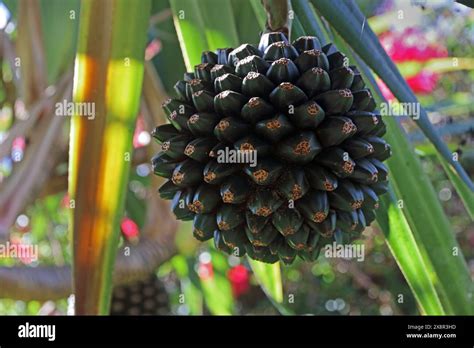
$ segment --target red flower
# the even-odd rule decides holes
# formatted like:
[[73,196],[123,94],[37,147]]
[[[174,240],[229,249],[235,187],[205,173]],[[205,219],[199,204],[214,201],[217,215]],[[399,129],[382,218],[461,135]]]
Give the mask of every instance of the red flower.
[[231,268],[228,272],[228,278],[231,284],[234,297],[237,298],[244,294],[248,291],[250,286],[249,279],[250,278],[248,269],[242,265],[238,265]]

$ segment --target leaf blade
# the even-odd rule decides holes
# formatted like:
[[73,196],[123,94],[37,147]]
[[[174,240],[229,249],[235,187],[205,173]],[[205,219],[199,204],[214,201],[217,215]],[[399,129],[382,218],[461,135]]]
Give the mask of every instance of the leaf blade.
[[[313,4],[331,24],[344,38],[351,46],[354,50],[384,81],[397,98],[402,102],[413,103],[418,103],[417,99],[399,72],[395,65],[382,47],[377,37],[366,22],[365,18],[356,4],[344,1],[336,2],[325,0],[311,0]],[[420,115],[415,120],[417,124],[457,174],[470,190],[474,192],[474,185],[462,166],[457,162],[452,160],[452,155],[448,148],[441,138],[437,135],[436,131],[430,121],[424,108],[420,106]]]

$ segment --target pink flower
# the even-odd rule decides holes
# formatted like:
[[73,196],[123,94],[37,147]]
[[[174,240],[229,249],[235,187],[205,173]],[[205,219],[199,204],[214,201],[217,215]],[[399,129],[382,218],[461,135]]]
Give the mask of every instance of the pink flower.
[[442,45],[435,43],[427,43],[427,40],[423,32],[416,28],[407,28],[402,33],[390,32],[392,31],[386,32],[380,35],[379,40],[389,56],[396,62],[415,61],[420,62],[424,62],[432,58],[448,57],[447,49]]
[[[419,28],[406,28],[403,32],[399,33],[388,31],[379,36],[379,40],[389,56],[393,61],[398,63],[411,61],[420,62],[425,62],[433,58],[446,57],[448,54],[447,49],[442,45],[435,43],[428,43],[424,34]],[[405,77],[408,84],[414,93],[424,94],[431,93],[435,88],[439,78],[438,74],[426,70],[422,70],[415,75]],[[390,101],[396,98],[382,81],[377,81],[385,98]]]
[[406,78],[408,84],[414,93],[425,94],[431,93],[435,88],[440,75],[426,70],[423,70],[414,76]]
[[127,217],[124,217],[121,222],[121,231],[123,236],[127,241],[132,242],[137,242],[139,237],[139,229],[137,224],[131,219]]
[[136,123],[136,125],[133,137],[133,146],[135,149],[148,145],[144,143],[143,142],[140,136],[145,130],[145,123],[143,118],[142,115],[138,115]]

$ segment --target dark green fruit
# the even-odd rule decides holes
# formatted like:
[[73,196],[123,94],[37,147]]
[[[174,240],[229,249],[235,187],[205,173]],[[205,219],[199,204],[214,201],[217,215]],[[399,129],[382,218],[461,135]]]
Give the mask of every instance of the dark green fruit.
[[272,142],[276,142],[283,138],[294,130],[294,127],[288,118],[288,117],[283,114],[278,114],[273,117],[266,119],[257,123],[255,126],[256,132],[263,138],[268,140]]
[[309,97],[312,97],[329,90],[331,86],[331,81],[330,77],[326,71],[319,67],[315,67],[308,70],[300,77],[296,83],[296,85],[302,89]]
[[266,217],[270,216],[282,205],[283,201],[275,192],[263,189],[257,191],[247,204],[247,209],[254,215]]
[[161,198],[169,200],[173,198],[176,193],[177,192],[181,189],[180,188],[173,184],[171,180],[170,180],[166,182],[158,189]]
[[176,168],[177,164],[174,160],[164,153],[160,151],[160,153],[153,157],[152,160],[152,167],[155,174],[162,177],[168,178],[172,175],[175,168]]
[[219,193],[215,186],[203,183],[197,189],[194,194],[192,201],[188,205],[188,209],[193,212],[197,214],[205,214],[213,212],[217,208],[221,201]]
[[178,219],[185,221],[192,220],[194,217],[194,213],[188,209],[187,201],[189,203],[189,197],[192,197],[194,191],[190,189],[185,189],[176,193],[171,203],[171,209]]
[[244,222],[244,217],[243,213],[239,207],[235,205],[229,204],[222,204],[216,215],[217,223],[219,230],[224,231],[230,230],[236,228]]
[[379,122],[378,116],[371,112],[356,110],[358,111],[351,111],[345,114],[346,117],[350,118],[357,128],[357,135],[361,136],[368,134],[373,131]]
[[174,169],[171,179],[174,184],[179,187],[190,187],[195,185],[201,182],[202,178],[202,166],[199,162],[189,159],[182,162]]
[[327,58],[325,54],[321,51],[316,49],[311,49],[313,50],[308,50],[300,53],[300,56],[295,60],[295,64],[296,64],[301,74],[313,68],[320,68],[325,71],[329,71],[329,63]]
[[325,114],[323,110],[315,101],[310,101],[295,108],[289,116],[292,123],[293,123],[298,127],[304,129],[317,129],[318,125],[324,120]]
[[353,97],[351,91],[348,89],[341,89],[337,90],[331,90],[321,94],[315,97],[315,101],[324,109],[327,114],[342,114],[349,110],[351,106],[353,101]]
[[275,87],[275,84],[270,81],[265,75],[252,71],[247,74],[243,80],[242,85],[242,91],[245,95],[249,96],[266,97],[270,94]]
[[210,239],[213,237],[214,231],[218,230],[215,214],[195,214],[193,222],[193,234],[195,238],[201,241],[205,241]]
[[311,187],[317,190],[332,191],[336,189],[338,185],[338,181],[337,176],[330,171],[319,165],[312,163],[306,167],[305,172],[306,170],[306,176]]
[[269,117],[275,112],[275,110],[272,105],[260,97],[253,97],[241,108],[241,118],[250,123],[253,124]]
[[314,158],[322,149],[322,147],[318,141],[314,132],[310,131],[306,131],[298,134],[294,136],[288,138],[279,143],[276,149],[276,155],[280,158],[288,162],[292,163],[303,164],[311,162]]
[[275,183],[279,176],[282,170],[282,166],[281,163],[271,158],[266,158],[259,160],[257,166],[247,165],[243,171],[251,178],[254,183],[258,185],[267,186]]
[[216,139],[212,138],[197,138],[187,144],[184,150],[184,154],[190,158],[200,162],[207,162],[209,156],[209,152],[213,149],[216,144]]
[[308,262],[315,261],[328,243],[351,243],[375,218],[375,210],[379,208],[380,195],[388,190],[388,167],[382,162],[391,155],[391,148],[381,136],[385,134],[386,128],[369,89],[365,85],[359,70],[331,43],[323,47],[315,36],[304,36],[291,41],[281,32],[262,33],[259,45],[243,44],[236,48],[225,48],[203,53],[201,63],[174,85],[176,98],[168,100],[162,106],[170,123],[156,128],[152,134],[161,146],[161,152],[152,159],[154,173],[167,179],[158,191],[162,198],[172,200],[171,208],[179,220],[193,220],[193,235],[202,242],[213,238],[217,249],[236,256],[246,255],[256,260],[271,263],[279,261],[290,265],[297,256]]
[[354,181],[365,184],[371,184],[377,182],[378,178],[379,172],[376,166],[370,161],[366,159],[360,159],[355,161],[356,165],[353,173],[351,174],[350,178]]
[[305,51],[316,49],[321,49],[321,46],[320,42],[317,37],[311,36],[302,36],[293,41],[292,45],[294,46],[294,47],[300,54]]
[[214,81],[214,90],[219,93],[224,91],[227,90],[233,90],[239,92],[241,91],[242,83],[242,78],[239,77],[235,75],[228,73],[216,78]]
[[139,280],[128,284],[115,286],[113,292],[113,296],[110,311],[110,315],[115,316],[130,316],[171,315],[170,300],[165,285],[153,272],[144,279]]
[[278,232],[271,224],[267,224],[264,228],[256,233],[252,233],[249,229],[246,229],[246,232],[248,239],[253,246],[260,247],[268,247],[272,242],[278,235]]
[[250,128],[248,124],[236,117],[228,117],[220,120],[218,124],[214,127],[214,134],[217,139],[221,141],[229,142],[233,142],[237,140],[243,136],[247,134]]
[[251,134],[240,139],[234,143],[234,149],[244,152],[249,151],[255,151],[258,156],[263,157],[269,155],[273,147],[268,143],[264,141],[256,135]]
[[325,220],[328,214],[329,210],[329,206],[328,197],[325,191],[310,190],[301,200],[297,201],[297,207],[306,220],[314,222],[319,223]]
[[214,99],[214,108],[216,112],[222,115],[231,116],[236,116],[240,115],[240,111],[242,107],[248,100],[245,96],[237,92],[230,90],[226,90],[216,95]]
[[282,175],[280,179],[280,183],[278,185],[278,193],[289,201],[295,201],[299,199],[305,195],[309,191],[310,185],[308,179],[306,178],[304,170],[300,168],[292,168]]
[[279,41],[273,43],[266,48],[264,53],[263,58],[268,61],[276,61],[283,58],[288,59],[291,61],[295,59],[298,55],[297,49],[285,41]]
[[331,117],[326,117],[324,121],[320,124],[316,130],[317,135],[319,140],[324,147],[328,147],[335,146],[340,144],[346,139],[353,136],[356,132],[357,128],[353,122],[349,118],[345,117],[337,116],[329,116]]
[[355,162],[350,157],[348,153],[340,148],[336,147],[331,147],[323,151],[316,157],[315,161],[326,167],[330,169],[339,177],[343,178],[348,176],[352,174],[354,170],[355,166]]
[[260,73],[264,74],[269,68],[269,64],[265,60],[258,56],[254,55],[253,56],[249,56],[239,61],[236,67],[236,73],[243,78],[249,73],[252,72]]
[[196,113],[190,117],[187,121],[187,126],[188,128],[194,136],[205,136],[212,135],[215,127],[221,118],[218,114],[208,113]]
[[287,107],[298,105],[309,99],[304,92],[298,87],[289,82],[282,82],[271,92],[269,96],[270,100],[276,107],[282,111],[286,112],[289,108]]
[[290,59],[286,58],[280,58],[272,63],[266,74],[267,77],[275,84],[277,84],[288,81],[293,82],[299,77],[299,73],[298,69],[294,63]]
[[[348,67],[343,66],[343,67],[338,68],[330,71],[329,73],[329,77],[331,82],[331,89],[342,89],[349,88],[352,84],[354,77],[354,72]],[[355,103],[355,96],[353,93],[354,101]]]
[[248,194],[248,188],[249,183],[247,179],[241,176],[233,176],[226,179],[220,187],[220,192],[221,198],[224,203],[233,204],[240,204],[245,202],[247,198]]
[[304,219],[296,209],[292,209],[284,207],[274,212],[272,219],[272,224],[282,235],[286,237],[294,234],[298,232],[304,221]]
[[307,243],[310,233],[310,229],[307,225],[303,225],[298,232],[287,236],[286,240],[289,245],[294,249],[300,251],[305,249],[307,245]]
[[269,220],[271,216],[261,216],[253,214],[250,210],[246,210],[245,216],[247,229],[248,228],[252,233],[256,233],[262,229]]
[[329,193],[329,198],[331,207],[335,208],[341,211],[345,211],[349,212],[353,210],[361,208],[363,204],[364,200],[364,195],[361,189],[348,180],[340,180],[339,184],[337,189]]
[[157,141],[161,143],[173,137],[180,135],[180,134],[174,126],[170,124],[165,124],[160,126],[159,126],[154,129],[151,134]]

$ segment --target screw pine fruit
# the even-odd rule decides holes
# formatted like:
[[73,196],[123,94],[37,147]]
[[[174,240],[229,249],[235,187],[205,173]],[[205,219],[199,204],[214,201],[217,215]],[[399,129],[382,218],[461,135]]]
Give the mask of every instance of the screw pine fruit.
[[[375,110],[376,104],[356,67],[347,65],[347,58],[331,44],[322,47],[316,37],[308,36],[297,38],[291,45],[281,32],[264,33],[258,46],[244,44],[234,49],[228,48],[202,54],[202,63],[175,85],[177,97],[164,102],[163,107],[170,123],[155,128],[153,135],[163,150],[152,159],[155,174],[169,179],[159,190],[162,198],[172,200],[172,207],[177,219],[194,221],[194,236],[201,241],[212,239],[218,249],[239,256],[246,254],[254,259],[270,263],[280,260],[289,265],[298,256],[307,261],[314,261],[323,246],[334,241],[347,242],[358,236],[374,219],[380,195],[387,191],[387,168],[382,162],[390,156],[391,148],[381,137],[386,131],[381,116]],[[232,153],[236,156],[220,156]]]
[[124,316],[131,315],[135,316],[140,315],[168,315],[170,312],[168,295],[164,285],[160,279],[153,274],[142,280],[140,280],[130,284],[118,286],[114,289],[110,315],[115,315]]

